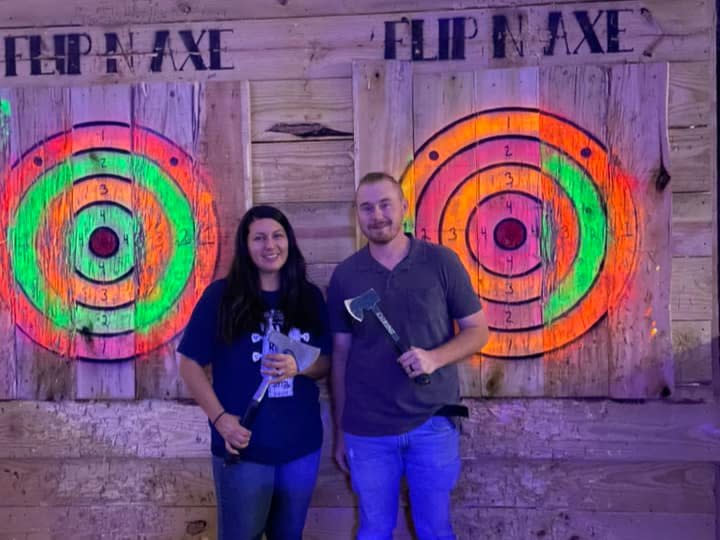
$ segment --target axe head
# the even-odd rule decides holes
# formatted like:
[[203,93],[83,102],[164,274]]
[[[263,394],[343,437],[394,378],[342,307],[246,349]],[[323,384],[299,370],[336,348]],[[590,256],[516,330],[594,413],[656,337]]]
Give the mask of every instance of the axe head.
[[379,301],[379,296],[374,288],[370,288],[359,296],[344,300],[345,306],[349,314],[355,319],[360,322],[363,322],[365,311],[374,311],[375,308]]
[[296,361],[298,372],[305,370],[316,361],[320,353],[320,349],[304,343],[290,339],[289,337],[279,332],[273,330],[268,334],[268,339],[274,346],[276,351],[282,353],[291,355]]

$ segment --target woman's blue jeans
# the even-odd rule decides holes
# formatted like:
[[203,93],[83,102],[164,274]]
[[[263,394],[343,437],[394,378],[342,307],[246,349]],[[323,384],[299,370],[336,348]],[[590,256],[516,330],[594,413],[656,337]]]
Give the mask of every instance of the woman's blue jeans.
[[267,465],[249,462],[243,462],[227,465],[223,458],[213,456],[213,472],[217,500],[218,522],[218,540],[259,540],[264,532],[269,540],[301,540],[306,518],[317,476],[320,458],[320,450],[298,459],[281,465]]
[[404,474],[408,485],[411,511],[418,540],[455,539],[450,518],[450,494],[458,479],[460,467],[459,450],[459,435],[454,423],[446,417],[434,416],[420,426],[401,435],[365,437],[345,433],[344,436],[353,489],[359,499],[360,519],[357,540],[390,540],[395,527],[398,510],[401,479]]

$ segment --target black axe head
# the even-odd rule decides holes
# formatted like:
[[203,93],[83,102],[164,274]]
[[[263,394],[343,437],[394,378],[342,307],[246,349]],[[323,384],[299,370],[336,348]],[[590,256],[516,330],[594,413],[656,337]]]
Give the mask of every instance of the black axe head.
[[373,311],[380,300],[378,295],[374,288],[370,288],[359,296],[344,300],[345,306],[349,314],[355,319],[360,322],[363,322],[365,311]]

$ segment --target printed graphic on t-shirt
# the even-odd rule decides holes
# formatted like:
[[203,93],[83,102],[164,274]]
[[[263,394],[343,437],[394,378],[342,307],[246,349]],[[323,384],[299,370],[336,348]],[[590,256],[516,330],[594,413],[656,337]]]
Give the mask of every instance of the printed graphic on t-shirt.
[[[262,352],[253,352],[253,361],[258,362],[258,370],[260,365],[259,360],[266,354],[277,352],[273,343],[268,339],[271,331],[281,332],[281,329],[284,319],[282,312],[278,310],[272,309],[264,314],[265,322],[260,324],[260,332],[251,334],[252,343],[256,343],[262,341]],[[277,398],[290,397],[294,395],[294,376],[278,383],[271,384],[268,389],[267,398]],[[294,341],[301,341],[306,343],[310,341],[310,334],[306,332],[302,333],[299,329],[293,327],[288,332],[288,337]]]

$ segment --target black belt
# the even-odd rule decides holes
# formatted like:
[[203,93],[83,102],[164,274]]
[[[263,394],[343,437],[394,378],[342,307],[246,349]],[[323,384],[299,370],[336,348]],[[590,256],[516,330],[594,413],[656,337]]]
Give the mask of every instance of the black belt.
[[444,405],[433,414],[435,416],[458,417],[469,418],[469,411],[467,407],[463,405],[457,404],[452,404],[450,405]]

